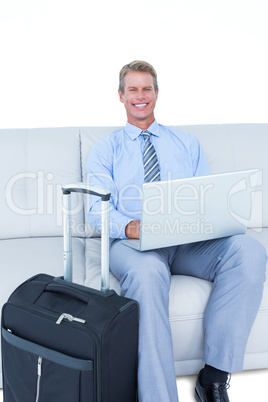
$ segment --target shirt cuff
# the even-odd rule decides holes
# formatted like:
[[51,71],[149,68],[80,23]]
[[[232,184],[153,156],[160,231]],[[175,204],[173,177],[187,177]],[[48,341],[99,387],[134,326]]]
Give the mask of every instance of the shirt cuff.
[[[111,211],[110,209],[109,224],[109,237],[112,238],[123,239],[127,239],[125,232],[126,227],[134,218],[129,217],[120,213],[116,210],[112,209]],[[102,228],[101,217],[101,213],[102,212],[94,210],[96,211],[90,211],[88,214],[88,220],[91,225],[97,230],[101,232]]]
[[126,227],[133,219],[123,215],[119,218],[117,215],[116,219],[110,219],[110,237],[113,238],[123,239],[127,239],[127,237],[125,233],[125,229]]

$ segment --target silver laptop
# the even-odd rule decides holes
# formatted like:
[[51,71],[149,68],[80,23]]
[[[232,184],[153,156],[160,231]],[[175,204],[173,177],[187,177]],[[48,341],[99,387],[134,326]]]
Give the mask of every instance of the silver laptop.
[[141,251],[195,242],[245,233],[247,227],[251,219],[254,190],[259,183],[261,171],[257,169],[240,171],[167,181],[161,181],[143,184],[140,235],[140,240],[128,239],[122,241],[126,245]]

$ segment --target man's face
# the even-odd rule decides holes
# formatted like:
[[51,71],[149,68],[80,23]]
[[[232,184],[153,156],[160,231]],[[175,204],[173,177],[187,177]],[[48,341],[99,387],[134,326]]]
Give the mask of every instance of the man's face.
[[119,89],[119,94],[120,100],[124,105],[126,109],[127,117],[129,123],[144,129],[148,128],[154,121],[154,110],[156,103],[158,92],[159,91],[155,92],[152,75],[150,73],[142,72],[130,72],[126,74],[124,81],[124,95]]

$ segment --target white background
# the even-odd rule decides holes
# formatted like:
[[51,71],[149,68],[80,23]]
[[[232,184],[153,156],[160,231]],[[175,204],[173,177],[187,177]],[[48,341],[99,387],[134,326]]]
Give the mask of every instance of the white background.
[[[268,0],[78,0],[0,0],[0,128],[99,125],[124,125],[126,120],[123,105],[119,103],[117,92],[119,70],[125,64],[135,59],[143,59],[153,64],[157,71],[160,90],[156,113],[157,120],[163,124],[268,123]],[[268,369],[233,375],[229,394],[232,402],[267,401],[266,384],[268,380]],[[194,377],[178,378],[180,402],[194,401],[193,395]]]
[[160,91],[156,114],[157,120],[163,124],[180,124],[268,122],[268,0],[0,0],[0,128],[97,125],[124,125],[126,119],[123,105],[119,103],[117,92],[118,84],[118,72],[123,65],[135,59],[143,59],[153,64],[158,72]]

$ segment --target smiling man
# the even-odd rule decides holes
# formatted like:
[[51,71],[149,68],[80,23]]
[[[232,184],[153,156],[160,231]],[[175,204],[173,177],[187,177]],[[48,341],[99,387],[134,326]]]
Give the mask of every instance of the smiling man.
[[[266,253],[264,247],[254,239],[243,235],[141,252],[125,246],[121,240],[127,238],[140,238],[141,188],[144,182],[159,180],[168,180],[209,174],[210,170],[204,153],[196,137],[188,133],[170,128],[157,123],[154,116],[154,110],[158,96],[157,74],[149,62],[135,61],[121,68],[119,79],[119,98],[125,107],[128,119],[126,126],[107,135],[93,147],[87,162],[89,179],[92,184],[106,188],[111,192],[110,211],[110,269],[120,282],[122,295],[137,300],[140,306],[138,388],[139,402],[178,402],[169,316],[169,292],[171,275],[189,275],[213,282],[212,292],[208,301],[204,317],[204,367],[200,372],[196,383],[195,396],[197,401],[206,402],[228,402],[228,373],[242,370],[244,355],[248,337],[261,301],[266,267]],[[90,224],[101,230],[101,204],[99,198],[91,197],[88,217]]]
[[[141,71],[129,71],[127,74],[128,66],[124,68],[120,72],[119,95],[120,100],[124,105],[126,110],[128,123],[145,131],[154,121],[154,111],[158,95],[158,86],[156,76],[156,74],[150,66],[146,66],[149,72]],[[126,237],[131,238],[138,239],[140,234],[140,220],[133,220],[126,226]]]
[[133,125],[145,130],[154,122],[154,111],[158,95],[158,90],[157,83],[149,72],[132,71],[127,73],[124,79],[120,80],[119,93],[120,100],[124,105],[126,110],[128,122]]

